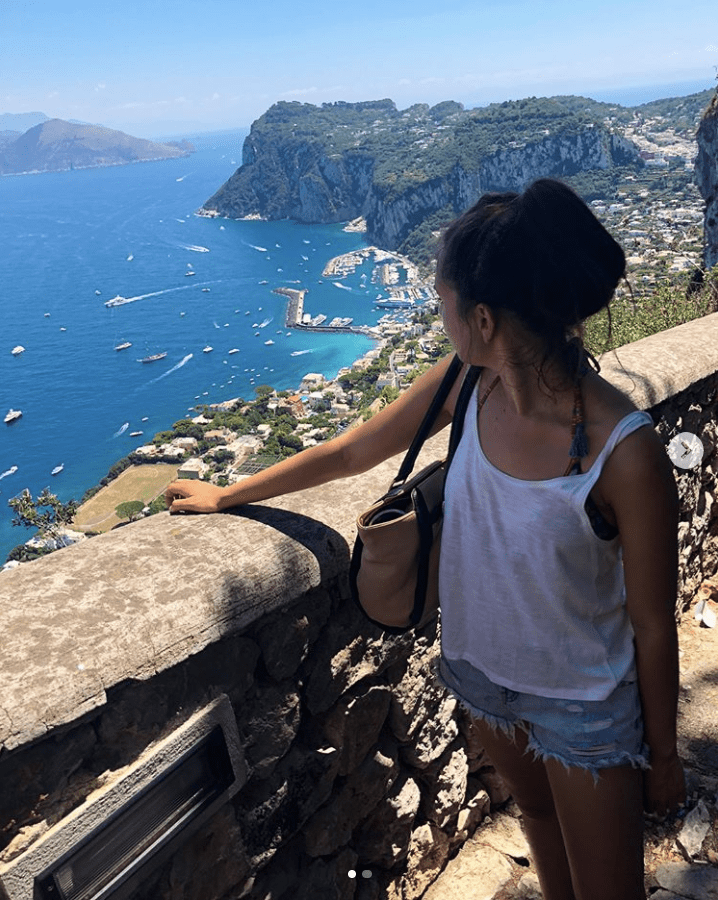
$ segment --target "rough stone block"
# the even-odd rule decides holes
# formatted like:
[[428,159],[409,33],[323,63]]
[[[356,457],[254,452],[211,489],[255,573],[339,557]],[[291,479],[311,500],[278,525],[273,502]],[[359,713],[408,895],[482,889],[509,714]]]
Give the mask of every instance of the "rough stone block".
[[527,860],[530,854],[530,849],[519,820],[510,815],[500,814],[493,818],[490,828],[479,829],[468,844],[478,844],[487,846],[499,852],[516,860]]
[[316,859],[300,871],[300,878],[290,896],[299,900],[353,900],[356,892],[357,879],[349,876],[349,871],[355,871],[358,856],[348,847],[330,859]]
[[[40,836],[36,828],[47,818],[58,819],[78,805],[96,784],[96,779],[87,772],[83,778],[82,767],[97,749],[97,735],[92,725],[84,725],[67,732],[53,740],[37,744],[23,753],[7,753],[0,762],[0,784],[5,787],[0,792],[0,851],[4,850],[19,833],[25,831],[25,839],[20,834],[16,853],[20,853],[29,842]],[[84,785],[78,793],[73,790],[73,783],[79,780]],[[13,857],[3,854],[4,862]],[[12,784],[12,790],[7,789]]]
[[252,780],[237,797],[242,808],[239,817],[253,868],[263,866],[273,856],[280,845],[298,833],[312,814],[329,799],[338,770],[339,752],[333,747],[308,748],[294,745],[266,780]]
[[418,784],[410,777],[403,775],[398,778],[388,796],[362,824],[354,834],[352,844],[362,860],[379,865],[385,868],[390,868],[408,854],[413,824],[418,810],[421,796]]
[[310,669],[305,695],[309,712],[313,715],[326,711],[336,703],[340,696],[361,680],[378,674],[393,663],[410,652],[410,639],[405,636],[383,636],[373,637],[361,632],[360,624],[353,614],[349,620],[331,619],[325,628],[306,664]]
[[423,652],[416,651],[408,660],[404,675],[393,691],[390,712],[390,722],[393,733],[400,742],[408,742],[434,706],[438,707],[448,692],[434,680],[431,669],[433,661],[438,654],[438,647],[432,647]]
[[329,803],[315,814],[304,828],[306,852],[312,856],[329,855],[348,842],[355,827],[372,812],[396,780],[399,770],[396,747],[385,738],[374,753],[350,776]]
[[656,871],[656,878],[661,887],[667,890],[672,891],[687,900],[716,900],[718,896],[718,869],[710,866],[699,866],[684,862],[674,862],[661,865]]
[[499,807],[506,803],[511,796],[504,782],[492,767],[479,771],[478,776],[489,795],[491,802],[492,808]]
[[261,686],[257,686],[247,707],[248,716],[238,715],[241,730],[247,735],[245,746],[245,755],[253,774],[260,778],[266,776],[276,763],[280,759],[288,752],[298,732],[301,716],[300,694],[295,690],[292,680],[279,685],[272,684]]
[[422,771],[420,775],[423,785],[421,809],[427,820],[444,829],[456,818],[465,801],[468,773],[468,763],[464,747],[451,745],[438,760]]
[[402,745],[401,750],[402,761],[415,768],[424,769],[440,756],[458,735],[458,726],[454,717],[457,706],[457,701],[443,690],[441,696],[430,686],[426,691],[426,704],[416,717],[422,724],[414,731],[412,742]]
[[379,685],[368,686],[360,684],[350,693],[343,696],[336,705],[321,720],[309,726],[320,731],[325,742],[339,748],[341,754],[340,761],[339,775],[344,776],[354,771],[377,741],[388,712],[390,700],[390,691],[388,687]]
[[401,881],[401,897],[405,900],[417,900],[423,896],[425,891],[435,880],[441,871],[449,854],[449,838],[436,826],[428,823],[419,827],[412,833],[407,863],[407,870]]
[[478,779],[469,778],[466,793],[467,800],[458,815],[454,833],[451,837],[451,847],[452,853],[456,846],[462,844],[473,834],[490,811],[490,798]]
[[328,591],[322,589],[312,592],[288,610],[273,614],[261,620],[253,630],[253,634],[261,650],[262,658],[268,673],[275,681],[280,681],[293,675],[306,658],[310,647],[316,639],[329,616],[331,607],[331,598]]
[[700,853],[703,842],[710,828],[711,818],[708,810],[702,799],[687,815],[676,841],[689,861]]
[[465,900],[469,897],[473,900],[493,900],[496,893],[508,883],[513,873],[511,865],[502,854],[488,847],[482,846],[467,846],[453,859],[448,864],[446,868],[424,895],[423,900]]

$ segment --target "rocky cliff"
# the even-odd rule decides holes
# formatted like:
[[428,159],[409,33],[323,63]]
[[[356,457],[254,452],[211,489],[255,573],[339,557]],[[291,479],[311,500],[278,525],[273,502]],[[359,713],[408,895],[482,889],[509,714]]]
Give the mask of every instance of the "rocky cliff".
[[706,203],[704,223],[704,267],[708,269],[718,264],[718,90],[704,114],[697,132],[698,150],[695,170],[698,187]]
[[164,159],[188,155],[192,148],[187,143],[183,146],[159,143],[130,136],[122,132],[100,126],[77,124],[58,119],[51,119],[34,126],[13,140],[7,140],[0,149],[0,174],[28,172],[61,171],[72,169],[124,164],[132,162]]
[[388,249],[404,248],[417,229],[433,227],[432,218],[450,219],[488,190],[517,190],[540,175],[568,176],[585,171],[643,165],[635,146],[597,120],[595,114],[554,100],[530,98],[467,111],[459,103],[447,102],[434,107],[421,104],[399,112],[391,100],[354,104],[325,104],[321,107],[297,103],[278,103],[254,123],[244,145],[242,167],[204,204],[204,212],[236,218],[254,214],[273,219],[288,218],[303,222],[337,222],[361,216],[366,217],[369,240]]

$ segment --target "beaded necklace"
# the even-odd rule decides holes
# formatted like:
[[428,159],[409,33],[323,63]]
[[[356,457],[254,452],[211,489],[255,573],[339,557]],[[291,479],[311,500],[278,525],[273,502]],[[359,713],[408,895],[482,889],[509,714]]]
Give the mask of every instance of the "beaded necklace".
[[[572,412],[571,433],[572,440],[569,451],[570,460],[563,477],[570,475],[573,469],[577,467],[580,474],[580,459],[588,455],[589,449],[587,437],[585,432],[583,399],[581,388],[581,380],[588,371],[588,364],[584,356],[581,361],[578,375],[574,389],[574,403]],[[477,424],[479,414],[487,398],[500,379],[498,374],[480,400],[477,411]],[[583,347],[579,345],[579,352],[590,358],[596,371],[600,372],[600,366],[595,358]]]

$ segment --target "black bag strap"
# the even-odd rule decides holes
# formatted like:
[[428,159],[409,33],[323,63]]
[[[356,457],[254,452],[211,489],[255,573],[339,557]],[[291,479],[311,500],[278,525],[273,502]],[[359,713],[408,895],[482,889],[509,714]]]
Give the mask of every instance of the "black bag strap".
[[464,419],[469,402],[483,367],[479,366],[471,366],[465,377],[457,401],[453,417],[446,466],[448,470],[462,436]]
[[412,472],[417,458],[424,443],[428,437],[435,422],[463,366],[457,354],[455,354],[435,395],[415,435],[392,484],[392,488],[404,482]]
[[[412,472],[417,458],[424,443],[429,436],[432,428],[463,366],[457,354],[455,354],[449,367],[402,462],[399,470],[391,486],[390,491],[403,484]],[[470,368],[463,382],[453,417],[449,449],[447,460],[447,468],[458,445],[463,427],[463,421],[470,397],[482,367],[475,366]]]

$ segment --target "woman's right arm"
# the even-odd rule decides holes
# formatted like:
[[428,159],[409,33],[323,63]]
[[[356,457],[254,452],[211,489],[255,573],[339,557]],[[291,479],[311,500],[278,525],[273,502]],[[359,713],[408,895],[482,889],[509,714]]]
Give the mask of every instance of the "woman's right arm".
[[[202,513],[216,512],[317,486],[336,479],[361,473],[408,448],[451,361],[451,354],[416,380],[406,392],[366,422],[329,441],[307,449],[235,484],[223,488],[197,480],[178,480],[169,485],[166,492],[166,501],[171,513],[188,511]],[[431,433],[437,432],[450,423],[460,384],[459,377]]]

